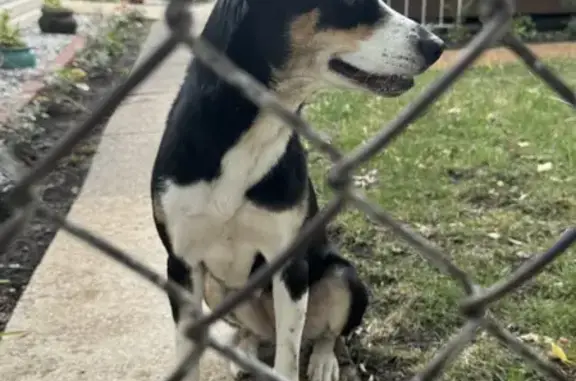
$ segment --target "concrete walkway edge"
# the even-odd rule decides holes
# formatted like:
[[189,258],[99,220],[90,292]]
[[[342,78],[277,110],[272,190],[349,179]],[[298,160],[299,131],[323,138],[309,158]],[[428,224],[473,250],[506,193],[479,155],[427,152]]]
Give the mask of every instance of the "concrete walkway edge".
[[[174,331],[167,298],[164,294],[133,273],[91,247],[61,231],[56,236],[30,282],[7,327],[7,331],[25,331],[23,336],[9,336],[0,341],[0,378],[4,381],[116,381],[142,381],[163,380],[172,368],[174,360]],[[166,255],[153,228],[148,190],[151,167],[164,125],[166,114],[182,80],[190,55],[188,49],[182,48],[176,52],[140,87],[130,96],[110,119],[82,191],[68,215],[69,219],[110,240],[163,274]],[[203,380],[223,380],[227,377],[226,366],[212,352],[202,362]],[[163,22],[155,22],[141,53],[145,57],[168,32]],[[211,11],[211,5],[202,5],[194,10],[200,28]]]

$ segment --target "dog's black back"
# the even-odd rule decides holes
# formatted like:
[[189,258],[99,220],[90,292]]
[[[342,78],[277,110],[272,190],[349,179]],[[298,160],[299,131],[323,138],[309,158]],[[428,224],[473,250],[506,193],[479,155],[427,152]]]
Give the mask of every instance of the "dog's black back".
[[[212,181],[220,175],[220,163],[225,154],[252,125],[259,112],[259,107],[242,95],[238,89],[227,84],[199,60],[193,60],[189,66],[184,82],[170,111],[152,175],[152,192],[154,200],[161,191],[164,179],[170,179],[179,185],[187,185],[199,181]],[[244,17],[246,6],[245,1],[231,0],[221,0],[216,5],[219,9],[211,14],[202,36],[215,47],[225,51],[231,60],[269,88],[273,86],[272,78],[273,68],[280,66],[289,54],[287,36],[279,29],[285,22],[274,17],[286,17],[286,13],[278,12],[253,21],[252,17]],[[261,207],[275,212],[293,208],[308,194],[306,221],[315,216],[318,210],[314,187],[308,176],[305,151],[297,135],[293,133],[282,156],[266,175],[245,193],[246,199]],[[340,256],[328,242],[326,231],[322,228],[315,236],[301,257],[285,270],[285,277],[295,295],[299,295],[321,278],[326,271],[334,265],[347,268],[351,283],[355,283],[356,273],[351,264]],[[169,254],[168,263],[168,276],[185,286],[190,286],[190,272],[186,265],[173,254],[163,220],[155,213],[156,228]],[[359,298],[353,298],[359,304],[353,308],[346,333],[359,324],[367,304],[366,291],[362,288],[358,290]],[[254,42],[250,26],[255,22],[262,23],[263,19],[271,33]],[[255,253],[252,273],[266,263],[260,253]],[[176,306],[172,304],[174,318],[179,318]],[[268,284],[264,289],[269,292],[272,284]]]

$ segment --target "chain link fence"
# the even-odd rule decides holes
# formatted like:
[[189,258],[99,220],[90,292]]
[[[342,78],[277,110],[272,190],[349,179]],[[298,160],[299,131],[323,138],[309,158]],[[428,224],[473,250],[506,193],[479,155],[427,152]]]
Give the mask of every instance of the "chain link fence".
[[[364,197],[352,187],[351,175],[356,168],[376,154],[382,151],[446,91],[494,41],[499,39],[525,63],[528,68],[554,90],[569,106],[576,107],[576,94],[555,74],[550,70],[516,37],[510,33],[510,23],[514,8],[514,0],[484,0],[480,2],[484,23],[482,29],[462,52],[453,67],[446,71],[415,100],[373,138],[350,153],[344,154],[296,114],[284,108],[276,97],[199,37],[191,35],[193,20],[190,11],[191,0],[171,0],[166,9],[166,20],[172,32],[133,72],[129,78],[112,92],[83,124],[72,130],[25,176],[16,185],[4,201],[12,213],[10,219],[0,226],[0,249],[5,249],[23,227],[32,215],[37,214],[56,224],[69,233],[101,250],[106,255],[134,271],[178,300],[183,309],[191,311],[186,327],[187,336],[199,345],[165,380],[180,381],[198,362],[205,349],[210,348],[232,360],[261,379],[272,381],[288,381],[258,360],[250,359],[237,349],[228,346],[209,334],[208,327],[246,300],[253,292],[267,282],[303,247],[316,231],[334,219],[344,206],[353,206],[366,213],[371,219],[384,225],[419,251],[430,264],[460,284],[466,294],[460,305],[461,312],[467,321],[463,326],[421,371],[412,381],[429,381],[437,378],[443,371],[471,342],[480,330],[488,331],[512,351],[524,358],[528,363],[551,379],[562,381],[568,381],[568,377],[559,369],[523,343],[499,324],[489,311],[490,304],[519,288],[526,281],[544,270],[545,266],[567,250],[576,240],[576,227],[569,228],[549,250],[533,257],[506,278],[487,288],[475,284],[471,276],[452,263],[442,251],[420,235],[394,219],[390,214]],[[111,243],[59,216],[41,204],[35,194],[35,185],[56,167],[59,160],[65,156],[108,115],[118,108],[127,95],[148,77],[179,44],[186,44],[195,55],[229,83],[240,88],[246,97],[273,113],[333,161],[328,180],[336,195],[304,228],[300,234],[285,252],[255,274],[241,290],[230,295],[208,315],[201,315],[201,307],[193,303],[190,292],[166,279]]]

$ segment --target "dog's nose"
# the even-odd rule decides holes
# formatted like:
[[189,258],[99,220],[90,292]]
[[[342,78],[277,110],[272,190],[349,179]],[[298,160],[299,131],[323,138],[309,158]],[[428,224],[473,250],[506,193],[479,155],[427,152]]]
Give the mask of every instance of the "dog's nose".
[[442,54],[444,50],[445,46],[444,42],[439,38],[433,35],[429,35],[419,39],[418,44],[418,48],[424,58],[426,66],[429,67],[435,63],[439,59]]

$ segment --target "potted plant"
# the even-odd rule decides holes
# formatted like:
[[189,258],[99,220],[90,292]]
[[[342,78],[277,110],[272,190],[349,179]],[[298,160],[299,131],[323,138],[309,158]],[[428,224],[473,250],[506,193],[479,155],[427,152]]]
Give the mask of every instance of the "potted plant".
[[10,69],[34,67],[36,66],[36,58],[34,54],[22,39],[21,32],[18,26],[10,26],[10,14],[5,9],[0,15],[0,66],[5,69]]
[[40,29],[43,33],[64,34],[75,34],[77,29],[77,23],[74,17],[74,11],[63,6],[61,0],[44,0],[41,12],[41,16],[38,21]]

